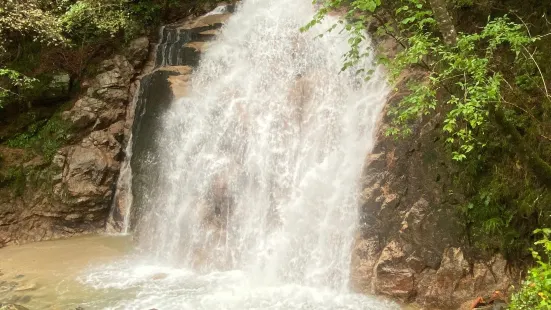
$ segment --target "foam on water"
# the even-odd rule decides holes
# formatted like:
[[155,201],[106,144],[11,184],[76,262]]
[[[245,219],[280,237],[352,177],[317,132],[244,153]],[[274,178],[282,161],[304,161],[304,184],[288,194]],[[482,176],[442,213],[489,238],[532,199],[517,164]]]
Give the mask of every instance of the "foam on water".
[[117,296],[106,300],[87,304],[92,309],[194,309],[223,309],[232,310],[255,309],[275,309],[279,310],[298,309],[327,310],[362,309],[366,310],[399,309],[398,306],[387,301],[379,300],[363,295],[338,292],[330,289],[316,288],[296,284],[270,285],[254,282],[245,272],[237,270],[199,274],[193,271],[183,269],[167,268],[166,266],[142,265],[128,268],[132,264],[136,264],[136,261],[121,261],[121,262],[91,270],[84,276],[80,277],[81,282],[97,290],[109,291],[111,296]]

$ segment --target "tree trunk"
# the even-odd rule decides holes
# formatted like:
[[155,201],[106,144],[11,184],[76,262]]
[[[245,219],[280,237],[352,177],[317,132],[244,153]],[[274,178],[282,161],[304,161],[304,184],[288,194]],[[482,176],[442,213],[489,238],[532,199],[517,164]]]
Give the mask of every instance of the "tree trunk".
[[444,42],[448,45],[454,45],[457,40],[457,33],[454,26],[453,22],[447,8],[446,0],[429,0],[430,4],[441,33],[444,39]]
[[170,12],[170,5],[169,0],[165,0],[163,6],[163,10],[162,17],[163,15],[163,20],[168,20]]

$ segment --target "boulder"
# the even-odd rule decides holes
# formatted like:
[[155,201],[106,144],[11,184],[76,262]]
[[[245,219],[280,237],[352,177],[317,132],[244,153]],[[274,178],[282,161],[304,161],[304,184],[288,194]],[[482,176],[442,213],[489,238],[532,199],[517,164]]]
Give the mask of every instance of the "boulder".
[[124,56],[117,55],[112,58],[104,61],[100,65],[101,73],[99,74],[91,81],[90,86],[87,91],[87,96],[98,98],[111,103],[122,103],[128,101],[128,93],[131,80],[136,73],[135,69]]
[[382,251],[376,264],[375,269],[374,285],[376,293],[393,297],[406,301],[413,295],[415,290],[414,281],[414,272],[405,264],[406,260],[406,255],[400,243],[396,241],[391,241]]
[[70,114],[64,114],[64,116],[66,115],[68,116],[63,118],[70,121],[75,129],[82,129],[90,126],[95,123],[96,119],[97,119],[97,115],[91,112],[85,111],[75,111],[74,113]]
[[121,75],[120,69],[116,67],[116,69],[99,74],[96,78],[98,88],[101,90],[105,88],[116,87],[123,87],[124,79]]
[[71,110],[62,113],[62,117],[65,121],[70,122],[75,129],[84,129],[91,126],[96,123],[98,116],[100,112],[109,109],[106,103],[100,100],[86,96],[76,102]]
[[50,81],[43,95],[46,99],[59,99],[68,98],[71,86],[71,78],[69,74],[65,72],[59,72],[50,76],[49,79]]
[[460,248],[449,248],[444,253],[440,268],[435,272],[425,276],[423,285],[419,290],[419,299],[425,304],[434,306],[443,305],[451,308],[457,303],[453,300],[458,297],[462,299],[469,298],[469,296],[458,296],[456,295],[464,295],[464,292],[459,292],[458,289],[462,283],[462,281],[470,271],[469,264],[466,260]]
[[99,194],[98,191],[103,179],[107,173],[108,163],[107,157],[100,149],[95,147],[87,148],[76,146],[70,154],[68,160],[67,170],[65,174],[64,181],[67,185],[68,192],[74,197],[85,196],[91,196]]
[[351,285],[354,290],[366,294],[373,294],[372,284],[374,268],[377,263],[377,257],[380,252],[380,246],[377,238],[373,237],[364,239],[357,237],[355,245],[352,254],[352,260]]
[[125,113],[125,109],[109,109],[107,110],[102,112],[97,119],[97,120],[94,126],[94,129],[101,129],[106,128],[112,124],[113,124],[122,119]]
[[71,77],[69,73],[65,72],[52,72],[50,73],[45,73],[41,74],[37,77],[39,81],[38,87],[35,88],[36,93],[31,100],[40,105],[46,105],[66,100],[70,98],[71,84]]
[[149,50],[149,39],[146,37],[142,37],[132,40],[126,49],[125,54],[128,60],[135,68],[141,65],[147,57]]
[[108,102],[113,103],[122,103],[128,100],[128,93],[126,90],[117,88],[101,88],[96,91],[96,96]]

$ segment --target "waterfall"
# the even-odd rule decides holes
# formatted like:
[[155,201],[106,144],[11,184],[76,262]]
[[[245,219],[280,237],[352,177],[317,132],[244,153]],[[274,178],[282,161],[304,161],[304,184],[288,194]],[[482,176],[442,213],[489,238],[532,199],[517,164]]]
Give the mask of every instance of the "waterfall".
[[[155,190],[157,194],[138,228],[142,245],[170,263],[196,267],[205,271],[221,269],[246,269],[268,281],[291,281],[311,285],[321,285],[341,289],[347,286],[351,244],[358,220],[357,207],[358,184],[364,159],[372,144],[373,131],[387,92],[380,71],[366,84],[351,70],[341,72],[342,56],[348,49],[347,36],[335,32],[316,39],[316,31],[300,33],[299,28],[308,22],[313,14],[313,7],[306,1],[287,0],[275,1],[246,1],[226,25],[221,34],[204,55],[192,79],[191,93],[186,97],[176,100],[167,111],[157,145],[160,150],[160,179]],[[317,29],[322,31],[331,25],[325,24]]]
[[[164,309],[390,309],[395,307],[362,295],[351,294],[348,289],[352,245],[358,224],[358,200],[363,162],[372,148],[376,124],[388,93],[384,73],[367,58],[359,66],[374,70],[372,78],[366,81],[352,69],[341,72],[343,56],[349,49],[347,33],[338,31],[326,32],[337,20],[329,19],[303,34],[298,29],[310,21],[315,12],[309,0],[243,0],[214,41],[210,42],[191,78],[191,86],[185,97],[175,99],[162,115],[159,132],[147,142],[156,149],[155,182],[141,188],[148,200],[139,206],[139,215],[133,225],[140,249],[154,260],[125,272],[120,264],[90,276],[86,281],[97,287],[110,288],[139,283],[142,293],[124,303],[124,308],[141,309],[155,306]],[[163,285],[143,284],[157,273],[166,274],[168,279]],[[175,54],[164,44],[157,54]],[[114,285],[112,276],[122,281]]]
[[[109,233],[120,233],[124,235],[129,234],[130,224],[130,213],[133,200],[132,189],[132,179],[133,175],[130,163],[131,163],[133,148],[133,143],[134,137],[131,129],[125,148],[125,158],[121,165],[119,176],[117,182],[110,212],[106,225],[106,231]],[[127,117],[127,123],[139,118],[141,117],[135,115],[136,108],[140,100],[140,96],[142,83],[136,81],[136,89],[127,111],[129,114]]]

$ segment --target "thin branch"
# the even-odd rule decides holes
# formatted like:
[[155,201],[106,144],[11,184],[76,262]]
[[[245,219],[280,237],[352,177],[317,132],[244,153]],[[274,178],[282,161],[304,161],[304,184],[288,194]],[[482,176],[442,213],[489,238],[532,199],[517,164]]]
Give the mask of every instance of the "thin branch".
[[379,21],[384,29],[386,34],[390,36],[399,44],[405,49],[408,47],[395,35],[390,31],[384,22],[384,21],[381,17],[376,14],[373,14],[372,16]]
[[543,17],[548,25],[551,25],[551,21],[550,23],[548,19],[547,20],[547,15],[545,12],[542,17]]
[[530,57],[536,66],[540,74],[545,91],[546,96],[548,100],[550,100],[550,96],[548,90],[544,76],[539,65],[531,53],[527,50],[525,46],[522,46],[523,48]]
[[[468,92],[468,87],[464,86],[464,102],[467,102]],[[467,78],[465,70],[464,73],[463,71],[465,85],[467,85]]]
[[532,118],[538,123],[540,123],[540,121],[530,112],[524,108],[514,103],[508,101],[503,98],[504,97],[500,95],[502,102],[510,105],[524,112],[530,116]]
[[528,33],[528,35],[531,39],[532,37],[530,30],[528,26],[524,21],[514,10],[510,10],[510,12],[516,16],[522,23],[525,27]]
[[5,92],[10,93],[18,97],[22,97],[21,95],[17,93],[5,88],[0,86],[0,90]]
[[[501,102],[508,104],[526,113],[527,114],[537,122],[535,123],[541,124],[541,122],[530,112],[526,109],[514,103],[508,101],[504,99],[502,95],[500,95],[502,101]],[[551,138],[541,133],[540,129],[538,135],[548,141],[551,142]]]

